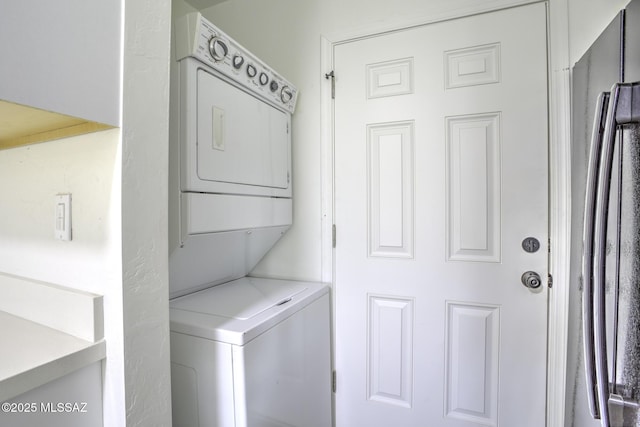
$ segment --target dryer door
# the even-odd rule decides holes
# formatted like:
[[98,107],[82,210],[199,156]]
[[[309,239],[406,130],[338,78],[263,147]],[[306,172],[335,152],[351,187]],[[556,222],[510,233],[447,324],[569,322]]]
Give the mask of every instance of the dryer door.
[[288,189],[290,181],[290,158],[289,115],[273,107],[202,69],[198,69],[197,83],[197,172],[200,180],[244,186],[251,186],[280,189]]

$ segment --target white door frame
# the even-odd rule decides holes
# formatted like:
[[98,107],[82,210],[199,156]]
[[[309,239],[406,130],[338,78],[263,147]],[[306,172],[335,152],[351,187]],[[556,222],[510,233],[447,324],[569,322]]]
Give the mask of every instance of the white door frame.
[[[549,294],[547,386],[547,427],[564,427],[565,418],[566,370],[569,288],[570,222],[571,215],[570,208],[570,78],[568,32],[568,0],[547,1],[549,108],[549,215],[551,250],[548,269],[553,276],[553,287]],[[334,133],[332,92],[330,81],[326,76],[333,68],[333,51],[335,45],[389,31],[437,22],[520,5],[539,2],[537,0],[498,0],[441,15],[417,17],[408,22],[396,22],[337,34],[325,35],[321,37],[321,144],[322,200],[321,231],[322,281],[335,284],[334,271],[333,231],[334,217]]]

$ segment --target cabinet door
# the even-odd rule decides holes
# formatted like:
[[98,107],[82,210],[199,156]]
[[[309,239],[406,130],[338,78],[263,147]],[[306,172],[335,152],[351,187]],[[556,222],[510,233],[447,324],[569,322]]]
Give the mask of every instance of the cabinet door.
[[53,2],[32,0],[23,0],[18,2],[4,2],[0,19],[0,50],[2,57],[0,64],[0,99],[115,126],[119,125],[121,49],[121,2],[114,0],[61,0]]

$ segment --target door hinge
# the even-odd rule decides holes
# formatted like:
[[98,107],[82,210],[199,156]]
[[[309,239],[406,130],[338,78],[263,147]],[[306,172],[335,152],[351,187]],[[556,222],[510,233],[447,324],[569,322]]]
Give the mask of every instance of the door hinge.
[[335,74],[333,70],[330,72],[325,74],[325,79],[331,79],[331,98],[334,99],[335,99]]
[[335,393],[336,393],[337,385],[337,377],[336,372],[334,369],[332,372],[332,392]]
[[549,273],[548,276],[548,287],[551,288],[553,287],[553,278],[552,274]]
[[336,248],[336,240],[337,240],[336,236],[337,234],[336,230],[336,226],[334,223],[332,226],[332,247],[335,248]]

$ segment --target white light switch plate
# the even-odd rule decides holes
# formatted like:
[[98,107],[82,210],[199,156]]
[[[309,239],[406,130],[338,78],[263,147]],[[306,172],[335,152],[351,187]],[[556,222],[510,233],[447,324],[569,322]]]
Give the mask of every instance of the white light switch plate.
[[68,241],[72,240],[71,227],[71,194],[59,194],[55,196],[55,223],[54,227],[55,231],[55,238],[59,240]]

